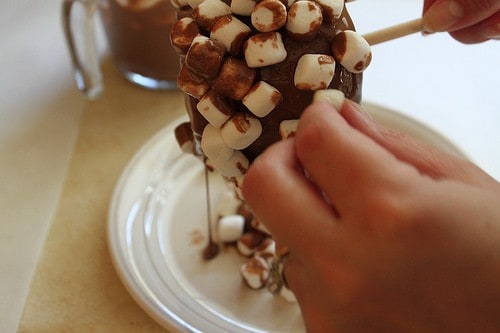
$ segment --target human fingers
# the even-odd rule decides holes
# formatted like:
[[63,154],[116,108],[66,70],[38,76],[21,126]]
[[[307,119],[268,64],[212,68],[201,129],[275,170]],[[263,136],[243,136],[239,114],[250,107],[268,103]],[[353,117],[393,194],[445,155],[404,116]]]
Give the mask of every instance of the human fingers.
[[487,19],[469,27],[451,32],[450,33],[451,36],[465,44],[469,44],[482,42],[491,39],[500,39],[500,12],[497,12],[496,14]]
[[287,139],[271,146],[260,156],[254,162],[246,174],[242,189],[244,197],[255,215],[270,231],[278,243],[288,246],[290,250],[310,257],[316,251],[315,246],[325,240],[335,222],[335,214],[332,207],[326,204],[320,193],[306,177],[300,164],[296,158],[293,139]]
[[[453,32],[458,31],[463,31],[456,35],[459,40],[467,43],[480,42],[492,38],[498,38],[500,31],[498,13],[500,9],[500,2],[496,0],[438,0],[434,1],[428,0],[424,2],[423,17],[423,21],[424,29],[428,32],[435,32],[446,31],[451,32],[454,37]],[[466,35],[466,31],[469,37],[462,40]],[[475,34],[475,38],[470,37]]]
[[443,152],[410,136],[389,128],[383,126],[372,119],[360,110],[360,106],[355,103],[350,101],[346,101],[340,113],[349,124],[369,137],[392,153],[397,159],[410,164],[417,168],[421,174],[425,174],[435,179],[442,178],[447,178],[457,180],[471,185],[489,188],[494,188],[498,190],[498,182],[491,177],[471,162],[456,157]]
[[418,173],[415,168],[396,159],[394,155],[370,138],[351,126],[347,122],[331,105],[324,103],[314,103],[305,110],[299,122],[296,134],[296,145],[297,157],[311,178],[335,205],[342,219],[342,212],[359,212],[359,205],[367,198],[373,197],[372,193],[397,193],[409,187],[408,182],[414,180]]

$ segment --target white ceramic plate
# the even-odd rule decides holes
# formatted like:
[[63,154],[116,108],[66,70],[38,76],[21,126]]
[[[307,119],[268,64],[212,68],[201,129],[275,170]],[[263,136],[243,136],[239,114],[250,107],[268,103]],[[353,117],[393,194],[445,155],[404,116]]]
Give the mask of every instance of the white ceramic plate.
[[[242,284],[239,274],[239,265],[245,260],[229,247],[211,261],[203,261],[201,253],[207,241],[204,175],[202,163],[193,157],[180,151],[174,136],[174,127],[185,119],[180,119],[158,133],[140,149],[124,171],[114,193],[110,209],[108,227],[108,239],[112,258],[118,274],[132,296],[149,315],[166,328],[177,331],[198,332],[305,332],[298,305],[288,303],[280,297],[274,297],[265,290],[253,291]],[[396,112],[371,104],[365,104],[365,108],[380,122],[421,139],[455,155],[464,156],[453,144],[426,126]],[[225,185],[217,175],[213,174],[210,179],[212,206]]]

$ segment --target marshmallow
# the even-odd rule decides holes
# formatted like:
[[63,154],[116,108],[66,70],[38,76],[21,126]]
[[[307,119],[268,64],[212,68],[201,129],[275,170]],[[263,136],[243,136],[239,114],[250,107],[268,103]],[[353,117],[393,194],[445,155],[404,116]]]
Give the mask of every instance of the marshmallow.
[[239,215],[228,215],[219,219],[217,226],[218,239],[220,242],[227,243],[235,242],[242,236],[244,228],[245,220],[243,216]]
[[174,133],[178,144],[181,149],[184,153],[193,154],[195,153],[195,148],[193,131],[191,127],[191,122],[185,122],[180,124],[175,128]]
[[209,85],[205,79],[194,73],[184,64],[183,64],[180,70],[177,80],[177,87],[185,93],[199,100],[209,89]]
[[262,257],[256,256],[251,258],[245,263],[240,267],[240,273],[245,283],[251,288],[257,290],[263,288],[266,284],[270,274],[270,269],[266,261]]
[[256,70],[247,66],[244,61],[233,57],[229,57],[224,60],[218,76],[214,79],[212,87],[214,90],[226,96],[239,101],[248,93],[254,82],[256,74]]
[[265,32],[269,32],[277,30],[285,25],[287,20],[287,13],[285,5],[281,1],[277,0],[262,0],[257,3],[254,8],[251,14],[251,20],[252,24],[258,31]]
[[323,90],[316,90],[313,96],[313,102],[325,102],[331,104],[335,109],[339,111],[341,110],[345,100],[345,95],[342,91],[334,89],[327,89]]
[[247,65],[252,68],[262,67],[271,65],[282,62],[287,57],[287,52],[283,43],[281,34],[278,32],[262,32],[251,37],[244,43],[244,54]]
[[285,120],[280,123],[279,130],[280,136],[283,140],[289,137],[294,136],[298,125],[298,119],[293,119],[291,120]]
[[170,36],[172,46],[176,49],[177,52],[181,54],[185,54],[196,36],[199,35],[200,30],[198,25],[192,18],[188,17],[184,17],[176,21],[172,28]]
[[320,6],[322,9],[323,19],[324,17],[325,22],[329,23],[333,23],[334,19],[338,19],[340,17],[343,10],[345,1],[343,0],[315,0]]
[[314,38],[318,32],[323,20],[323,17],[321,8],[316,2],[305,0],[301,0],[292,4],[289,10],[286,26],[287,31],[292,38],[299,40],[310,40]]
[[231,116],[233,112],[234,105],[228,100],[211,89],[202,97],[196,106],[197,109],[200,113],[212,126],[216,128],[220,128]]
[[237,244],[237,250],[241,255],[249,257],[253,255],[266,238],[269,238],[265,234],[258,232],[254,231],[250,231],[245,233],[238,239]]
[[259,81],[251,88],[247,95],[243,98],[242,103],[255,115],[259,117],[264,117],[270,113],[275,107],[283,101],[283,97],[281,93],[274,87],[264,81]]
[[241,53],[242,48],[243,44],[250,35],[251,31],[250,27],[245,24],[234,16],[224,16],[215,22],[210,33],[210,38],[214,40],[218,41],[224,45],[227,51],[232,55],[237,55]]
[[229,160],[213,160],[207,159],[208,163],[214,167],[219,173],[226,177],[237,177],[245,174],[248,169],[249,165],[249,161],[241,151],[235,151]]
[[194,39],[185,57],[185,65],[193,72],[207,79],[213,79],[218,73],[224,58],[225,48],[217,42],[215,42],[211,39],[200,35]]
[[202,134],[201,142],[201,146],[202,150],[206,157],[212,160],[226,160],[230,159],[234,152],[234,150],[226,145],[223,140],[221,133],[221,129],[208,124],[205,127]]
[[220,0],[204,0],[197,6],[193,8],[192,16],[199,25],[208,30],[210,30],[215,22],[220,18],[227,15],[231,15],[231,9],[227,4]]
[[332,51],[335,58],[338,62],[350,72],[355,73],[359,73],[365,70],[371,62],[372,56],[370,45],[368,43],[362,36],[354,31],[346,30],[345,31],[338,33],[334,38],[332,42]]
[[222,125],[221,132],[222,138],[226,145],[234,149],[239,150],[245,149],[255,141],[262,133],[262,125],[258,119],[243,112],[238,112],[231,117],[227,122]]
[[228,188],[228,189],[222,192],[219,197],[215,208],[216,212],[219,216],[233,215],[237,213],[241,205],[241,201],[236,197],[234,191]]
[[232,0],[230,6],[232,13],[239,15],[246,16],[250,16],[256,3],[256,0]]
[[334,77],[335,67],[335,61],[333,57],[329,55],[317,54],[305,54],[298,61],[294,76],[294,83],[296,87],[301,90],[311,90],[326,89]]

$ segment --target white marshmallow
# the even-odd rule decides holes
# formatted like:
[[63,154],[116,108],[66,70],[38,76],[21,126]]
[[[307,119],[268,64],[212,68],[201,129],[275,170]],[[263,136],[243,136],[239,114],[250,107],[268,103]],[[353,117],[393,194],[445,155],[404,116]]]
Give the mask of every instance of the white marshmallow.
[[184,64],[183,64],[179,73],[177,80],[177,87],[185,93],[197,99],[199,99],[206,94],[210,87],[207,81],[203,78],[199,76],[194,73]]
[[205,127],[202,134],[201,143],[201,147],[206,157],[212,160],[228,160],[233,155],[234,151],[233,149],[227,146],[222,138],[221,129],[208,124]]
[[213,160],[207,159],[208,163],[214,167],[221,174],[226,177],[235,177],[243,175],[247,171],[249,166],[249,162],[245,155],[239,151],[235,151],[229,160]]
[[262,133],[262,125],[258,119],[243,112],[239,112],[232,116],[227,122],[222,125],[221,132],[223,141],[230,147],[237,150],[241,150],[246,148],[254,142]]
[[301,0],[292,4],[289,10],[288,17],[286,25],[286,29],[292,38],[308,40],[314,38],[322,24],[323,18],[321,7],[316,2],[305,0]]
[[281,122],[279,128],[280,136],[283,140],[289,137],[294,135],[297,129],[298,124],[299,120],[297,119],[292,119],[290,120],[285,120]]
[[248,286],[253,289],[257,290],[262,288],[265,286],[270,274],[270,269],[266,261],[262,257],[256,256],[251,258],[245,263],[240,267],[240,273],[243,279]]
[[219,219],[217,226],[218,238],[219,241],[225,243],[229,243],[237,241],[242,235],[244,230],[245,218],[241,215],[236,214],[234,215],[228,215],[223,217]]
[[335,61],[333,57],[329,55],[317,54],[304,54],[299,60],[295,71],[294,82],[296,88],[303,90],[313,90],[326,89],[334,77],[335,67]]
[[335,109],[339,111],[341,110],[345,100],[345,95],[342,91],[335,89],[326,89],[322,90],[316,90],[313,96],[313,102],[325,102],[331,104]]
[[235,14],[245,16],[250,16],[254,7],[255,7],[256,1],[257,0],[232,0],[230,5],[231,11]]
[[350,72],[355,73],[359,73],[365,70],[371,62],[372,56],[370,45],[368,43],[361,35],[354,31],[346,30],[339,33],[334,37],[332,44],[333,55],[338,62]]
[[215,208],[218,215],[219,216],[233,215],[237,213],[240,206],[241,202],[235,195],[234,191],[231,189],[222,192],[219,197]]
[[220,128],[231,116],[231,108],[230,104],[226,102],[223,98],[219,96],[211,90],[202,97],[196,106],[197,109],[200,113],[213,127]]
[[259,117],[264,117],[270,113],[275,107],[283,101],[283,97],[281,93],[274,87],[264,81],[259,81],[251,88],[247,95],[243,98],[242,103],[255,115]]
[[287,11],[285,5],[281,1],[277,0],[262,0],[257,3],[254,8],[251,15],[251,21],[253,26],[259,31],[264,32],[268,32],[277,30],[285,25],[287,20]]
[[247,65],[252,68],[268,66],[281,62],[286,58],[287,54],[285,47],[283,43],[281,34],[278,32],[265,32],[254,35],[247,40],[244,45],[244,54]]
[[339,18],[343,10],[344,6],[344,0],[315,0],[321,7],[325,16],[327,16],[329,20],[335,19]]
[[296,303],[297,301],[295,295],[292,290],[287,287],[288,286],[283,285],[281,288],[279,293],[281,297],[282,297],[287,301],[291,303]]
[[235,17],[233,16],[225,16],[215,22],[210,33],[210,38],[214,40],[218,41],[224,45],[227,52],[235,55],[239,53],[246,38],[250,35],[251,31],[250,27],[245,24]]
[[217,20],[222,17],[226,15],[231,15],[231,9],[227,4],[220,0],[204,0],[197,6],[193,10],[193,16],[197,23],[206,29],[210,29]]

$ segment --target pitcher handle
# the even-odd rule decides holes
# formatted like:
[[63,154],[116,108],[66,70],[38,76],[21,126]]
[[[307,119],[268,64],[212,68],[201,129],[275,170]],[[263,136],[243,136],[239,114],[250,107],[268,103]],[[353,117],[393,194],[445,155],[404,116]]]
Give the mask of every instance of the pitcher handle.
[[[100,68],[95,39],[94,23],[97,10],[97,0],[63,0],[62,7],[62,16],[63,28],[73,67],[74,75],[78,89],[84,93],[90,99],[95,99],[102,93],[103,87],[102,74]],[[78,31],[73,32],[72,17],[72,13],[75,3],[80,3],[83,7],[85,13],[81,23],[78,21]],[[77,39],[74,37],[80,37],[81,45],[77,45]]]

